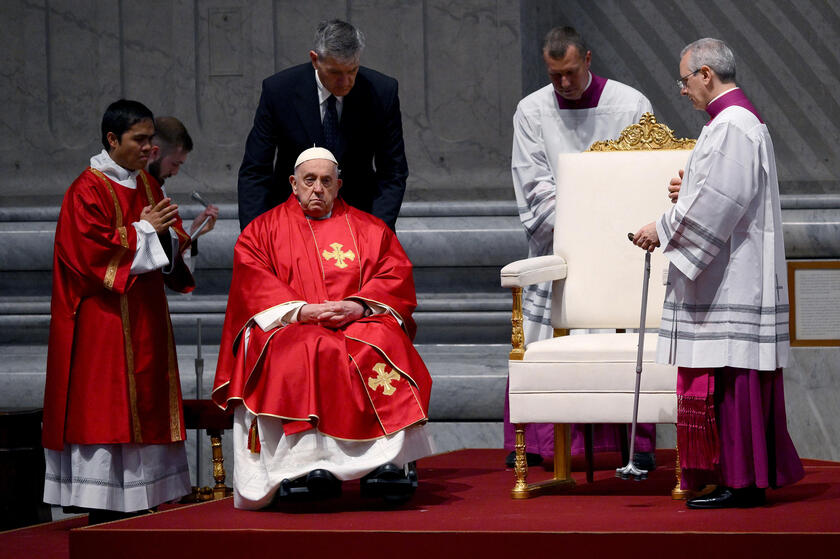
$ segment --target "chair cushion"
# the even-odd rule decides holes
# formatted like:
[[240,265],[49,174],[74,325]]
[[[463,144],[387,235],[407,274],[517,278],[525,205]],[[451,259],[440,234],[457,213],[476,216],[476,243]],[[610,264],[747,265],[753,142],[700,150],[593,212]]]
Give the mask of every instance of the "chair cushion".
[[[626,422],[631,420],[635,387],[638,334],[628,333],[623,334],[608,333],[564,336],[529,344],[523,361],[509,361],[509,389],[511,422]],[[647,333],[645,337],[641,379],[639,419],[645,422],[673,422],[676,418],[676,367],[654,363],[657,334]]]
[[[637,359],[638,333],[613,333],[575,334],[552,338],[531,343],[527,346],[524,358],[527,361],[558,361],[574,363],[587,362],[622,362],[631,361],[635,364]],[[657,340],[658,334],[647,332],[644,337],[644,345],[643,362],[655,360]]]

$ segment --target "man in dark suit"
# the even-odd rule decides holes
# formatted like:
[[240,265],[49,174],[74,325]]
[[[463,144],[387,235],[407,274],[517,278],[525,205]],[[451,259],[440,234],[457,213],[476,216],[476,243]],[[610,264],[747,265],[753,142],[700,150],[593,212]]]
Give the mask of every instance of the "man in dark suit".
[[403,197],[408,173],[403,140],[397,80],[359,65],[365,37],[351,24],[334,19],[319,25],[315,35],[315,47],[309,54],[311,62],[286,69],[264,80],[262,92],[239,172],[238,191],[240,225],[244,229],[254,218],[287,199],[290,193],[288,177],[292,174],[295,158],[305,149],[314,146],[324,147],[335,153],[343,182],[342,197],[350,205],[377,216],[393,230]]

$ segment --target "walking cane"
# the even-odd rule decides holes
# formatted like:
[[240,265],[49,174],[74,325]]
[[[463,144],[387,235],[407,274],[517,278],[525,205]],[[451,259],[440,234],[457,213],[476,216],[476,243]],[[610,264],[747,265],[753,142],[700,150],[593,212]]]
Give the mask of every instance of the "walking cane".
[[[625,467],[616,469],[616,477],[626,480],[632,476],[635,481],[647,479],[647,470],[637,468],[633,462],[640,393],[640,387],[644,342],[644,333],[649,280],[650,274],[650,251],[645,251],[644,274],[643,278],[641,312],[637,356],[633,414],[631,433],[631,443],[628,463]],[[628,238],[633,241],[634,233],[628,233]]]

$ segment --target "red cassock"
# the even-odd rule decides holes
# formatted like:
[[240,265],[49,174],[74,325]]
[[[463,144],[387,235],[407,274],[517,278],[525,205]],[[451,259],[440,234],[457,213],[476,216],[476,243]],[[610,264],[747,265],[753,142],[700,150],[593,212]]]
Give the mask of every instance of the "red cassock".
[[[411,315],[416,305],[412,266],[394,234],[378,219],[336,200],[330,219],[307,220],[293,195],[283,204],[257,218],[241,234],[235,247],[233,275],[212,399],[225,410],[233,400],[241,400],[254,414],[281,418],[287,435],[313,428],[335,438],[358,441],[378,438],[427,420],[432,379],[411,341],[416,330]],[[252,319],[261,312],[288,302],[318,303],[349,298],[389,307],[402,323],[389,312],[362,318],[336,330],[311,324],[295,323],[264,332]]]
[[[168,443],[185,439],[179,375],[164,284],[177,291],[188,292],[194,288],[193,276],[178,255],[173,273],[165,275],[159,270],[137,275],[129,275],[137,244],[137,235],[132,223],[139,221],[142,209],[161,200],[164,194],[156,181],[142,170],[137,177],[138,188],[130,189],[112,181],[99,171],[88,168],[71,185],[64,197],[55,235],[50,331],[44,406],[43,443],[46,448],[61,450],[64,444]],[[183,248],[190,241],[179,220],[174,228]]]

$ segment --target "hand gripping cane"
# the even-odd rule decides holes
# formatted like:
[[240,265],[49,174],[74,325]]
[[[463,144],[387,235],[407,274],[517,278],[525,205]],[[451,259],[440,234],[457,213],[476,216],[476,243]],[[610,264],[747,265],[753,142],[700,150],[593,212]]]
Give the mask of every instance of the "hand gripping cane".
[[[648,292],[648,286],[650,274],[650,251],[645,251],[644,275],[643,279],[642,292],[641,312],[637,356],[633,414],[630,442],[629,462],[625,467],[616,469],[616,477],[626,480],[632,476],[635,481],[647,479],[647,470],[637,468],[633,462],[640,393],[640,387],[644,342],[644,333]],[[632,242],[634,238],[633,233],[628,233],[628,237]]]

